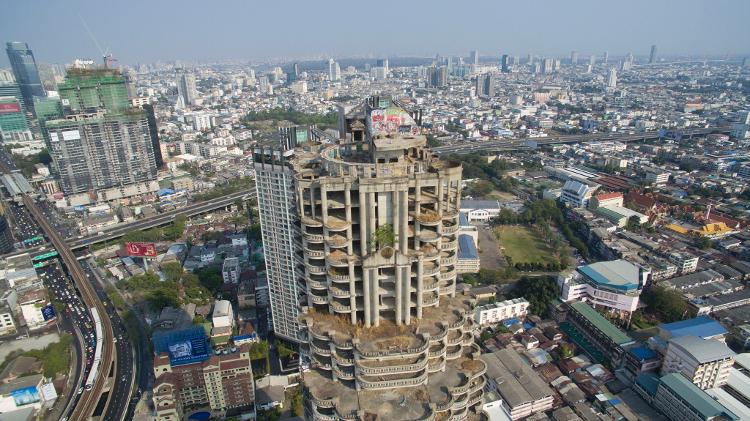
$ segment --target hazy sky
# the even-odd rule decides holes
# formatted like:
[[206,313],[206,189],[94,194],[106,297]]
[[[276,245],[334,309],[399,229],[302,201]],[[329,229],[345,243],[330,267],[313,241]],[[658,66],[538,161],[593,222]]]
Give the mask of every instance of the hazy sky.
[[[38,62],[68,63],[75,57],[99,58],[100,54],[83,21],[104,50],[108,49],[124,63],[152,62],[158,60],[258,59],[272,57],[300,58],[326,55],[336,57],[398,55],[402,56],[467,55],[469,50],[477,48],[482,56],[509,53],[524,56],[529,52],[539,55],[568,55],[574,48],[583,57],[608,50],[612,56],[632,52],[636,55],[647,55],[651,44],[657,44],[660,54],[750,54],[750,0],[631,0],[615,2],[606,0],[515,0],[449,0],[382,0],[366,2],[355,0],[218,0],[206,1],[184,0],[4,0],[0,8],[0,41],[28,41]],[[8,66],[4,51],[0,56],[0,66]]]

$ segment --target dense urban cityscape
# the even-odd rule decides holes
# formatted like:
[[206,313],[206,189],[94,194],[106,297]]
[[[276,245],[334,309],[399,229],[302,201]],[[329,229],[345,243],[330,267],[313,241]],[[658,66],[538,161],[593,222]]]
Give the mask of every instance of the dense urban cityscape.
[[102,50],[82,15],[78,16],[101,56],[71,56],[59,64],[22,39],[3,39],[8,65],[0,73],[0,421],[61,420],[353,420],[618,421],[655,420],[750,421],[750,64],[744,54],[676,54],[653,42],[611,52],[581,45],[556,54],[519,53],[513,46],[485,51],[468,44],[464,53],[339,55],[325,54],[265,59],[120,61],[117,51]]

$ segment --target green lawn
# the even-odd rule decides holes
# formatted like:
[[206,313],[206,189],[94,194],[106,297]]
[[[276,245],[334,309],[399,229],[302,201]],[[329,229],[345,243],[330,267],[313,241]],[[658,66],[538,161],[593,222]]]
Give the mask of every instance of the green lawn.
[[553,263],[558,262],[551,253],[547,245],[533,232],[526,227],[522,226],[499,226],[494,228],[496,236],[499,238],[499,246],[503,248],[503,255],[510,256],[514,263]]

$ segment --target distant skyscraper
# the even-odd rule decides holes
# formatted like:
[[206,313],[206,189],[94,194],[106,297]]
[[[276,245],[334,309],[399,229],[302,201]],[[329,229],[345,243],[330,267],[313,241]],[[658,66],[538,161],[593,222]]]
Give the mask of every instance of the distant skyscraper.
[[527,57],[527,64],[532,65],[534,64],[534,56],[532,54],[528,54]]
[[266,76],[261,76],[258,80],[258,89],[261,94],[268,95],[272,95],[273,93],[273,86],[270,82],[268,77]]
[[617,73],[615,68],[611,67],[608,72],[607,83],[607,87],[610,88],[616,88],[617,84]]
[[544,74],[549,74],[553,72],[553,68],[554,62],[552,58],[545,58],[542,60],[541,73]]
[[578,61],[578,52],[574,50],[572,50],[570,56],[570,61],[571,65],[577,65]]
[[649,64],[651,64],[655,62],[657,57],[657,47],[656,45],[652,45],[651,47],[649,59]]
[[46,95],[42,85],[33,53],[29,48],[27,44],[22,42],[7,42],[6,49],[9,61],[17,84],[19,85],[25,106],[29,109],[33,108],[33,96],[42,97]]
[[594,66],[596,63],[596,56],[592,54],[589,58],[589,65]]
[[386,74],[386,76],[389,72],[389,62],[387,58],[382,58],[384,59],[378,59],[377,62],[377,66],[379,67],[383,67],[384,71]]
[[436,67],[434,66],[430,68],[429,77],[429,85],[432,87],[443,87],[447,85],[447,68],[444,66]]
[[494,79],[494,75],[490,73],[486,73],[477,76],[475,87],[476,93],[478,96],[487,97],[493,97],[495,94]]
[[470,53],[470,64],[473,64],[478,65],[479,63],[479,51],[477,50],[472,50]]
[[504,53],[501,57],[501,71],[504,73],[509,73],[510,71],[510,56]]
[[603,55],[603,64],[608,64],[608,61],[609,55],[608,51],[605,51]]
[[177,72],[177,81],[178,94],[182,99],[184,105],[187,106],[195,105],[198,97],[195,78],[194,74],[192,72],[185,69],[179,69]]
[[333,82],[335,81],[339,81],[341,77],[340,72],[340,67],[339,63],[338,63],[332,59],[329,59],[329,80]]
[[28,125],[25,113],[19,99],[14,96],[0,96],[0,139],[7,143],[26,142],[32,141],[33,137]]
[[295,62],[290,69],[290,70],[287,74],[287,82],[290,83],[296,81],[299,77],[299,64]]

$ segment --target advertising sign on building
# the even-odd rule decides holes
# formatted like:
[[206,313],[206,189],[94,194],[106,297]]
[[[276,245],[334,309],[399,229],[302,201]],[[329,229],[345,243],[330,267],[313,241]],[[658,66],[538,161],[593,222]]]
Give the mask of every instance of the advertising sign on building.
[[134,242],[126,242],[125,247],[126,251],[129,256],[152,257],[156,257],[157,255],[156,249],[154,243]]
[[0,103],[0,114],[12,113],[16,113],[21,112],[20,104],[16,103]]

